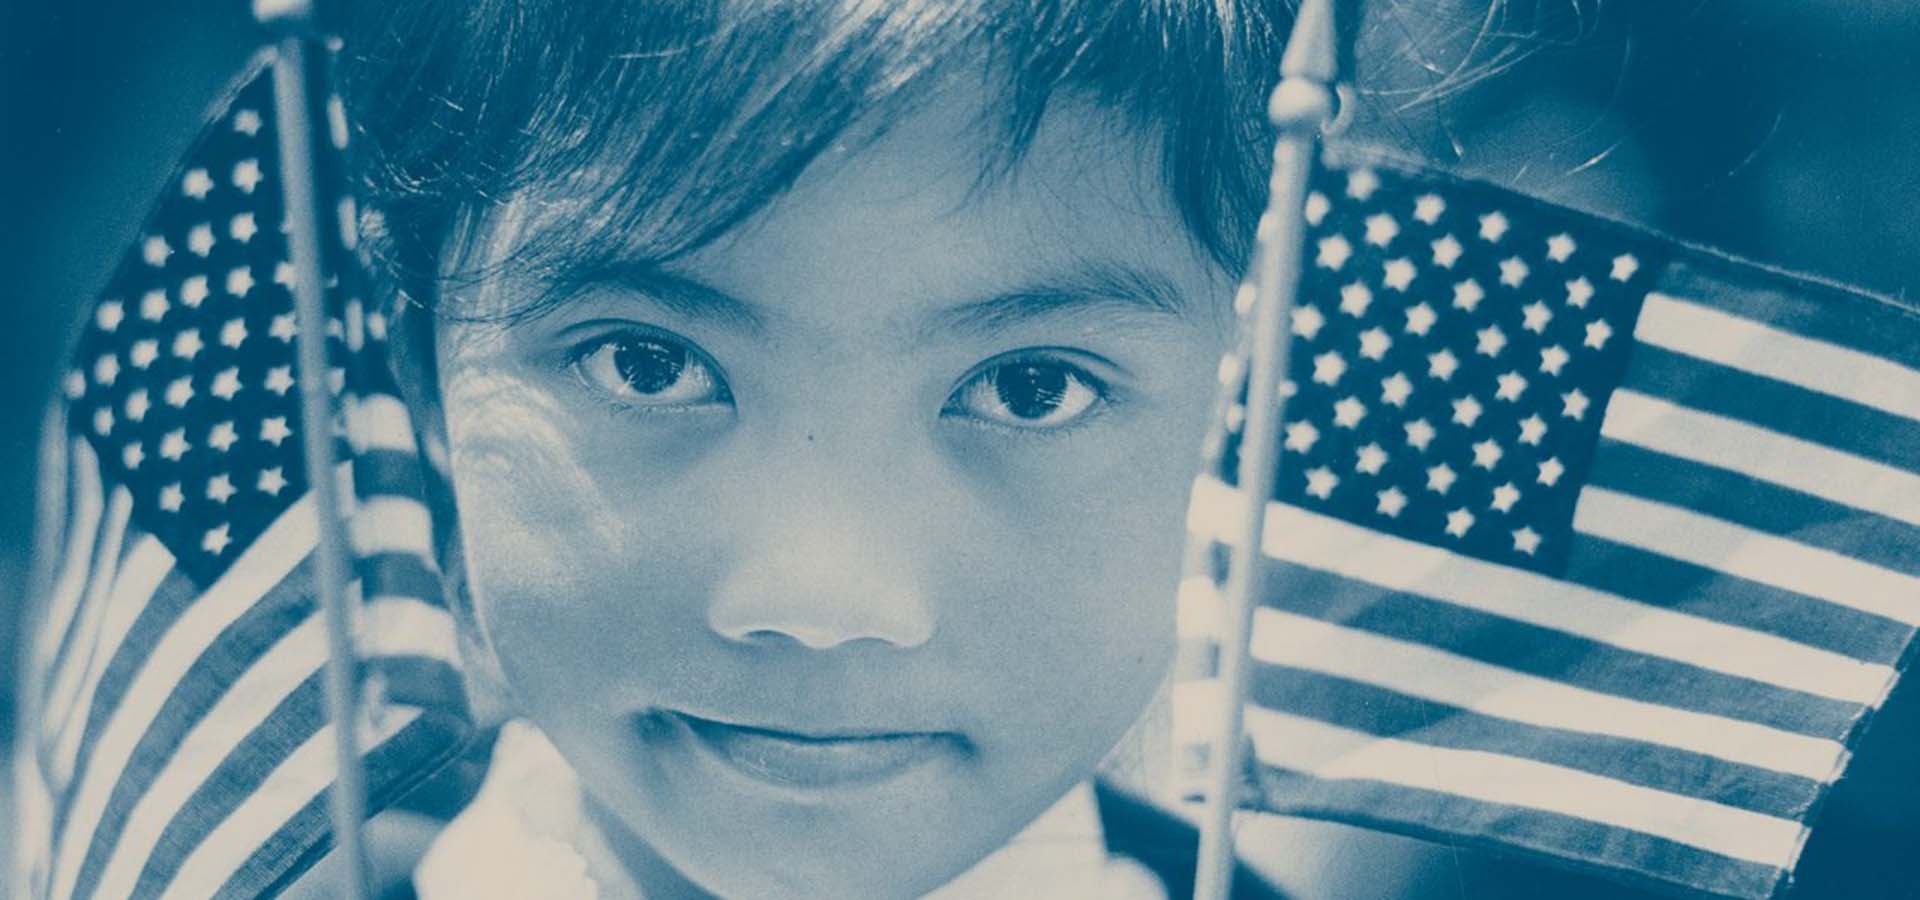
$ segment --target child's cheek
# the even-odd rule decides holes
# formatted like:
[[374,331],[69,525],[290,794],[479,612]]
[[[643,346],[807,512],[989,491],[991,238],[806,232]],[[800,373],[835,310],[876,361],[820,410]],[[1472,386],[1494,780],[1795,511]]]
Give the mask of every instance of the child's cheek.
[[620,532],[620,521],[606,505],[577,459],[564,417],[550,397],[508,375],[469,374],[449,385],[446,406],[453,478],[469,549],[487,548],[498,554],[481,558],[488,568],[501,569],[511,566],[525,572],[554,572],[566,557],[615,544]]
[[[996,731],[1014,747],[1048,747],[1062,759],[1102,755],[1142,710],[1170,663],[1187,491],[1198,455],[1197,419],[1186,410],[1207,408],[1211,380],[1180,396],[1138,411],[1103,434],[1090,429],[1079,457],[998,493],[998,527],[975,532],[974,541],[991,542],[990,565],[973,564],[970,573],[956,572],[943,609],[945,625],[963,629],[970,646],[992,648],[978,657],[981,681],[994,686],[1002,724]],[[999,579],[986,580],[982,572],[999,572]]]
[[580,674],[552,670],[567,657],[553,652],[577,638],[604,632],[607,623],[594,621],[608,611],[595,604],[590,574],[605,567],[594,563],[617,556],[623,525],[577,458],[567,418],[550,397],[513,377],[468,369],[448,379],[445,400],[451,467],[474,611],[516,694],[525,702],[527,689]]

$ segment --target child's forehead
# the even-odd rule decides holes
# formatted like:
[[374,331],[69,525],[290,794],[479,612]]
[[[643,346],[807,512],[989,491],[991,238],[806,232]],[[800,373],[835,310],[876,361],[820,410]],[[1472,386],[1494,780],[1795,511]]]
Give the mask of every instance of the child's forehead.
[[[1080,91],[1063,90],[1051,101],[1031,132],[1015,136],[1006,125],[999,86],[977,78],[953,79],[910,103],[884,104],[865,110],[797,168],[797,176],[769,186],[757,205],[770,207],[827,201],[829,194],[874,208],[923,217],[956,212],[1005,200],[1010,194],[1039,190],[1120,203],[1139,212],[1176,212],[1163,166],[1164,142],[1159,131]],[[546,211],[536,214],[547,220],[566,220],[615,198],[633,199],[629,180],[650,148],[638,140],[613,140],[595,156],[578,164],[560,163],[536,174],[521,193]],[[649,195],[660,198],[663,215],[685,195],[696,195],[717,186],[702,181],[716,172],[696,169],[685,173],[658,173]],[[776,135],[774,141],[783,145],[793,139]],[[756,209],[752,219],[764,219],[766,211]]]
[[1158,143],[1120,121],[1118,115],[1078,98],[1055,105],[1017,154],[1006,151],[1003,135],[991,124],[991,96],[975,86],[957,86],[931,98],[869,140],[841,142],[815,160],[788,189],[770,199],[765,209],[717,243],[719,247],[749,239],[776,223],[809,231],[791,218],[810,219],[814,229],[836,228],[877,241],[916,230],[953,234],[976,232],[983,240],[1007,235],[1038,248],[1057,242],[1082,245],[1100,236],[1088,220],[1112,214],[1177,228],[1178,214],[1162,178]]
[[615,166],[577,172],[530,188],[493,216],[474,250],[491,266],[525,246],[541,247],[546,258],[538,269],[558,281],[591,277],[592,270],[667,270],[742,297],[776,298],[805,292],[922,298],[925,302],[952,302],[1041,288],[1082,290],[1103,283],[1183,294],[1216,274],[1204,250],[1190,234],[1163,182],[1158,145],[1113,113],[1079,97],[1056,104],[1018,156],[1005,156],[991,122],[991,94],[979,86],[958,86],[935,95],[875,134],[858,134],[820,154],[795,181],[748,219],[692,252],[669,260],[651,259],[640,240],[609,257],[604,247],[584,244],[570,256],[564,234],[591,219],[592,202]]

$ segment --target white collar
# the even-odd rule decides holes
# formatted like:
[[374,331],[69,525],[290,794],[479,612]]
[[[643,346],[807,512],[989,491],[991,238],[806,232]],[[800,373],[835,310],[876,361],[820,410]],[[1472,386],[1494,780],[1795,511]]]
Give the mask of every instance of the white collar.
[[[532,896],[562,900],[643,900],[640,890],[627,877],[584,811],[576,775],[541,731],[523,720],[512,720],[502,728],[487,775],[477,796],[439,835],[414,871],[414,884],[420,900],[518,900]],[[928,896],[926,900],[979,900],[1012,896],[1034,896],[1075,900],[1166,900],[1158,879],[1133,860],[1108,856],[1093,785],[1083,781],[997,851]]]

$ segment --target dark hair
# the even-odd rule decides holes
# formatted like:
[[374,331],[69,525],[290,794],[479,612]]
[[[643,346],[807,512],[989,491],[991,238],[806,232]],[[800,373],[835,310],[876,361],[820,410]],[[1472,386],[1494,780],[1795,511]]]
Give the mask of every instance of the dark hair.
[[576,179],[583,206],[559,228],[531,237],[515,262],[537,267],[563,245],[568,258],[604,259],[616,254],[661,263],[697,249],[753,216],[834,143],[869,140],[958,70],[984,68],[993,101],[996,157],[981,161],[985,179],[1016,163],[1050,105],[1067,93],[1091,100],[1159,148],[1165,189],[1198,245],[1229,270],[1238,271],[1261,203],[1270,130],[1261,117],[1291,14],[1284,0],[957,0],[895,3],[872,0],[421,0],[364,5],[350,24],[343,84],[357,136],[361,189],[379,218],[368,243],[407,299],[432,304],[442,250],[474,226],[475,213],[527,186]]

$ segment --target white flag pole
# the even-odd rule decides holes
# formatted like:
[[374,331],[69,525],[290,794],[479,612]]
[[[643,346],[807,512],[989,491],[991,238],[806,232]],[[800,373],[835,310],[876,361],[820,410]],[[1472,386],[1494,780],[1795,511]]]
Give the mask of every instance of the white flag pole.
[[1267,207],[1259,222],[1250,280],[1254,290],[1248,393],[1237,477],[1242,517],[1224,590],[1219,672],[1225,708],[1209,759],[1194,895],[1195,900],[1226,900],[1231,892],[1235,863],[1232,821],[1241,782],[1248,647],[1262,556],[1265,509],[1277,477],[1277,443],[1286,397],[1279,387],[1289,368],[1290,316],[1300,279],[1305,237],[1304,204],[1320,133],[1334,113],[1340,53],[1332,0],[1303,0],[1281,62],[1281,80],[1269,99],[1268,116],[1278,129]]
[[328,317],[325,310],[322,246],[308,54],[314,45],[315,9],[309,0],[254,0],[255,18],[279,34],[273,75],[282,182],[292,267],[304,458],[318,522],[317,542],[313,557],[316,588],[328,638],[329,655],[323,680],[337,759],[336,781],[328,797],[344,897],[366,900],[371,897],[369,867],[361,827],[365,817],[365,779],[358,745],[359,687],[347,592],[350,579],[348,547],[333,449],[335,413],[327,348]]

